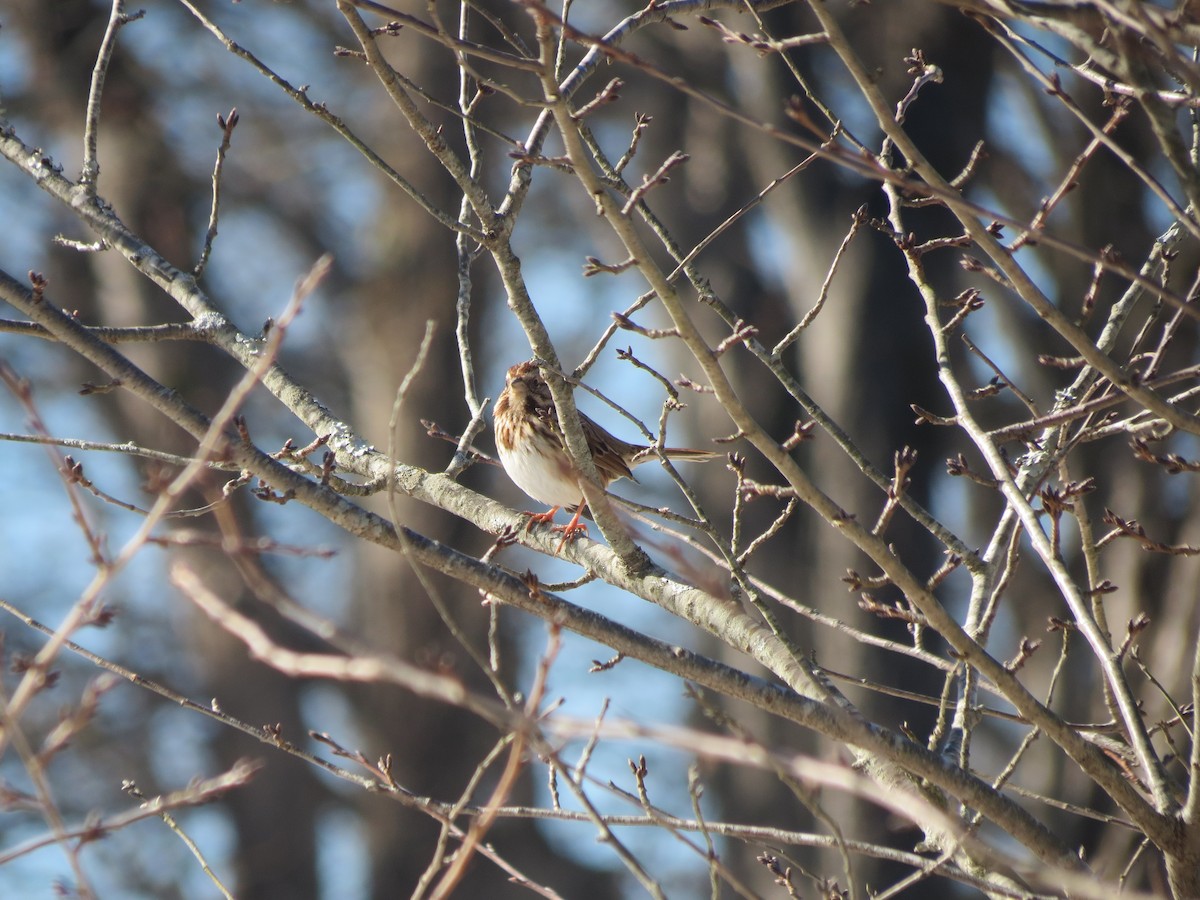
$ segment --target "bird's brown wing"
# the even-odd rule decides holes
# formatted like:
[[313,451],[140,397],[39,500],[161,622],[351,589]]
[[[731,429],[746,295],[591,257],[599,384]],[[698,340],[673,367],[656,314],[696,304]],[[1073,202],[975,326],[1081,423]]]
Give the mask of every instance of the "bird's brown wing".
[[585,415],[580,414],[581,424],[598,471],[606,484],[623,477],[636,481],[627,460],[635,456],[640,448],[613,436]]

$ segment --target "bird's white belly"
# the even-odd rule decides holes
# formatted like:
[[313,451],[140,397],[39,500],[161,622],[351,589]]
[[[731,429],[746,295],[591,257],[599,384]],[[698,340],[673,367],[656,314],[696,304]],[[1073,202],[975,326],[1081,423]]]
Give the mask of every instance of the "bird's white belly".
[[561,452],[544,454],[524,440],[519,447],[509,451],[498,448],[500,459],[511,480],[533,499],[548,506],[567,507],[579,504],[584,497],[569,462]]

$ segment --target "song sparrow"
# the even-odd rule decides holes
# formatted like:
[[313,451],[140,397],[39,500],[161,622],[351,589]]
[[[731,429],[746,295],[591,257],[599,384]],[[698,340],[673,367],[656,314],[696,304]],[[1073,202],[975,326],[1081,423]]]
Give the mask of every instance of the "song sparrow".
[[[494,407],[495,439],[502,465],[514,483],[533,499],[552,507],[548,512],[531,514],[526,527],[551,521],[558,508],[574,508],[574,516],[568,526],[555,526],[563,529],[563,539],[554,552],[587,528],[578,521],[585,505],[580,474],[569,459],[551,393],[535,362],[526,360],[509,368],[504,389]],[[630,469],[656,456],[654,449],[646,445],[630,443],[613,436],[581,412],[580,420],[587,443],[604,487],[623,476],[637,481]],[[718,455],[712,451],[684,448],[663,448],[667,458],[701,461]]]

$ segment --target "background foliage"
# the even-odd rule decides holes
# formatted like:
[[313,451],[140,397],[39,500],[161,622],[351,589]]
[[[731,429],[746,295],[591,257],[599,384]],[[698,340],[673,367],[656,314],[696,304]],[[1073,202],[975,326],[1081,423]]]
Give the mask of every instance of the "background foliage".
[[[163,897],[628,896],[1197,896],[1200,892],[1200,746],[1193,739],[1197,656],[1196,367],[1199,25],[1187,3],[894,2],[431,3],[394,9],[364,0],[94,2],[7,0],[0,8],[0,296],[9,307],[0,326],[0,600],[6,671],[0,696],[0,882],[8,891]],[[592,535],[555,553],[557,534],[522,527],[529,503],[493,464],[488,412],[509,365],[532,356],[543,362],[569,441],[579,437],[574,403],[624,438],[721,448],[728,464],[645,468],[614,491],[641,504],[609,503],[591,487]]]

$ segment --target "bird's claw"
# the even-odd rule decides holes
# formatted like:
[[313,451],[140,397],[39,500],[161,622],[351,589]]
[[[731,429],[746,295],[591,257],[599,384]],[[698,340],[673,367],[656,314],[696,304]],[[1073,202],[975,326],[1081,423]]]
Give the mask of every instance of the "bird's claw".
[[554,552],[556,556],[566,544],[588,534],[588,528],[586,524],[574,521],[568,525],[554,526],[554,530],[562,532],[562,537]]
[[559,508],[560,507],[554,507],[549,510],[541,513],[527,512],[523,514],[528,516],[525,526],[526,531],[532,530],[535,525],[552,523],[553,519]]

